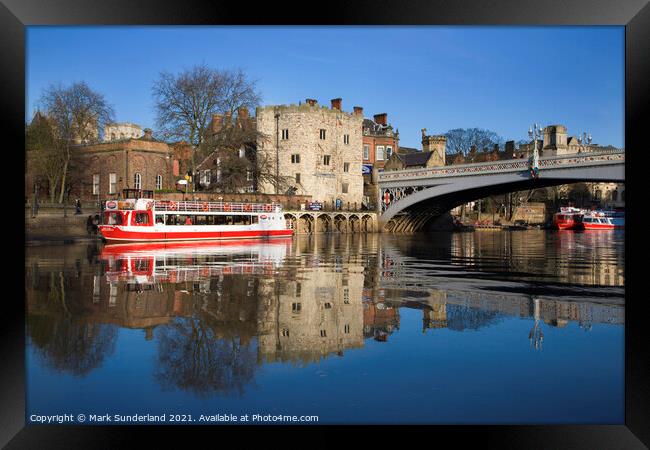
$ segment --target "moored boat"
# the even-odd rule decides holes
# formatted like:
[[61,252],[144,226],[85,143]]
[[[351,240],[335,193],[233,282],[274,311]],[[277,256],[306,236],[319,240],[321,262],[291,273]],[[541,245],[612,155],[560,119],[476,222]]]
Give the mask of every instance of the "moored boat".
[[624,229],[625,216],[623,211],[590,211],[584,215],[581,224],[581,228],[587,230],[603,230]]
[[122,200],[112,200],[106,201],[99,232],[108,243],[127,242],[186,241],[271,238],[292,236],[291,223],[284,218],[281,205],[273,203],[255,203],[156,200],[152,198],[129,198]]
[[553,219],[553,227],[561,230],[570,229],[579,229],[582,219],[584,212],[578,208],[570,207],[561,207],[559,212],[554,214]]

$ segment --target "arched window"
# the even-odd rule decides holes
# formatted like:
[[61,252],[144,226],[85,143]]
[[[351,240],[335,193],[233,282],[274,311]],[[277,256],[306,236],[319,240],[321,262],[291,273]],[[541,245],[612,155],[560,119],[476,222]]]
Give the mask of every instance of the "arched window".
[[624,189],[622,192],[621,190],[621,201],[624,202],[625,200],[625,195],[624,197],[625,191]]
[[615,189],[610,192],[610,200],[613,201],[617,201],[618,199],[618,193],[616,189]]
[[602,196],[602,192],[600,190],[596,190],[595,193],[594,198],[597,200],[601,200]]
[[157,190],[161,190],[162,188],[163,180],[162,175],[158,174],[156,177],[156,188]]
[[135,173],[134,176],[134,188],[137,189],[141,189],[141,174],[139,173]]

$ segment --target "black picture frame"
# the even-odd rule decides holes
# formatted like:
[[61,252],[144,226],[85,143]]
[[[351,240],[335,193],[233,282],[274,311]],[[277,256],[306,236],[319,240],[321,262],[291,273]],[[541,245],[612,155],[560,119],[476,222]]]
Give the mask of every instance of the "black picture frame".
[[[646,0],[631,0],[621,4],[604,0],[513,0],[493,2],[436,0],[405,2],[384,2],[362,1],[357,3],[331,2],[317,4],[239,3],[156,0],[133,2],[121,0],[107,2],[62,0],[2,0],[0,7],[1,83],[4,123],[8,125],[3,154],[9,178],[23,164],[25,101],[25,27],[31,25],[216,25],[224,24],[337,25],[625,25],[626,46],[625,137],[627,179],[634,186],[626,191],[627,202],[626,259],[633,262],[635,253],[641,258],[642,220],[640,193],[647,150],[641,145],[649,104],[650,6]],[[643,266],[626,263],[626,309],[625,320],[626,390],[625,425],[515,426],[441,426],[419,427],[429,443],[449,438],[458,445],[469,441],[500,448],[644,448],[650,444],[650,391],[646,324],[643,308]],[[224,427],[171,427],[25,426],[25,315],[24,290],[18,282],[15,295],[3,295],[2,351],[0,433],[0,444],[12,448],[112,448],[132,445],[132,437],[145,435],[170,444],[172,437],[187,444],[206,432],[223,432]],[[6,249],[9,259],[24,252],[24,243],[15,237],[25,234],[17,220],[5,225],[7,244],[17,246],[16,252]],[[328,439],[328,427],[297,427],[298,433],[312,441]],[[10,288],[16,269],[9,268],[4,281]],[[21,197],[5,184],[5,191],[11,199]],[[371,437],[383,441],[385,434],[372,432]],[[274,435],[278,427],[262,427]],[[9,265],[21,267],[19,261]]]

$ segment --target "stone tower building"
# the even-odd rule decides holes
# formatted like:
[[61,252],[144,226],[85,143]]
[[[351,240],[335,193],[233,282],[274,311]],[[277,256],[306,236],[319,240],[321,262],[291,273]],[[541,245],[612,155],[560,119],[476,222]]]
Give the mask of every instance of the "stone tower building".
[[[282,105],[258,107],[256,111],[257,131],[263,136],[258,139],[257,150],[259,155],[269,161],[281,176],[285,176],[298,195],[311,195],[314,201],[331,203],[339,200],[345,205],[360,207],[363,197],[362,156],[362,129],[363,115],[359,112],[350,114],[341,110],[342,99],[332,99],[331,107],[319,106],[315,99],[307,99],[305,104],[297,105]],[[262,183],[257,187],[262,193],[275,193],[275,186],[269,183]],[[277,194],[285,194],[286,189]]]
[[562,125],[549,125],[543,129],[543,143],[542,152],[543,156],[550,156],[561,155],[569,153],[569,150],[567,142],[567,128]]
[[426,135],[426,131],[425,127],[422,131],[422,152],[433,152],[429,166],[445,166],[446,138],[444,135]]

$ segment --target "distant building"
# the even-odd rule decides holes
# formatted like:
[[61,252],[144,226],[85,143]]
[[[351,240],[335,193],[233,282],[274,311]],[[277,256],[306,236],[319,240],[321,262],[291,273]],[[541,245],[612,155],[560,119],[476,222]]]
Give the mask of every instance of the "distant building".
[[[546,126],[543,130],[543,139],[537,141],[538,149],[540,156],[554,156],[570,154],[585,153],[597,151],[615,150],[616,148],[612,146],[601,146],[594,143],[582,141],[577,136],[568,136],[567,129],[564,125],[556,124]],[[528,143],[523,143],[519,145],[519,150],[515,151],[515,157],[527,158],[532,154],[533,148],[533,140]]]
[[416,149],[403,148],[400,152],[392,155],[384,166],[384,170],[398,170],[409,169],[445,166],[446,138],[444,135],[426,135],[426,129],[422,129],[422,151],[412,151]]
[[127,122],[121,123],[110,123],[105,126],[104,131],[103,141],[106,142],[126,139],[135,138],[139,138],[143,136],[143,130],[139,125]]

